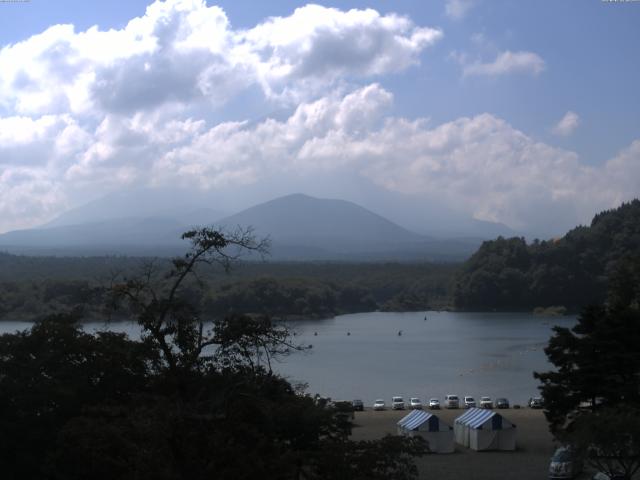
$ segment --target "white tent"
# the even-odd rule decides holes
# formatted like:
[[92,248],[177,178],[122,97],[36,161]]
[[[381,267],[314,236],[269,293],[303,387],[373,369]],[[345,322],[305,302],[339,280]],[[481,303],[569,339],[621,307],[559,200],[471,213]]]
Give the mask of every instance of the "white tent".
[[516,426],[507,420],[501,415],[494,411],[485,409],[473,408],[455,420],[454,427],[455,441],[459,444],[477,451],[492,450],[515,450],[516,446]]
[[454,452],[454,440],[453,429],[439,420],[439,418],[431,413],[420,410],[414,410],[397,423],[397,430],[399,435],[412,436],[421,436],[428,442],[430,451],[437,453],[450,453]]

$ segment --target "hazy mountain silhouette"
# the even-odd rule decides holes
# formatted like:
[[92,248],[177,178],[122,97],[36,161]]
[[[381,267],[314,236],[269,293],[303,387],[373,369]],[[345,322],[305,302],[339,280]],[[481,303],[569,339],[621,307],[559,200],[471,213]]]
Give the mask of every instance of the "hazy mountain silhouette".
[[[460,260],[469,256],[480,244],[480,239],[441,240],[421,235],[408,230],[354,203],[342,200],[320,199],[301,194],[295,194],[282,197],[257,205],[215,222],[215,211],[205,208],[168,212],[161,216],[131,216],[120,218],[109,217],[118,211],[106,208],[107,203],[95,202],[67,212],[54,221],[35,229],[12,231],[0,236],[0,249],[13,253],[68,255],[126,254],[133,255],[173,255],[183,252],[186,247],[179,235],[193,225],[213,224],[229,229],[252,226],[257,236],[268,236],[272,239],[271,257],[277,260]],[[131,211],[152,213],[152,205],[132,206]],[[123,196],[119,201],[134,201]]]
[[182,225],[203,224],[210,224],[225,216],[225,213],[202,205],[208,205],[206,197],[184,191],[186,190],[164,189],[138,189],[114,193],[69,210],[60,215],[51,221],[41,226],[43,228],[66,226],[134,218],[158,218],[173,219]]
[[476,239],[452,240],[443,241],[412,232],[352,202],[334,199],[320,199],[301,194],[294,194],[275,199],[247,209],[221,220],[219,224],[226,228],[251,225],[259,236],[268,235],[272,241],[272,257],[279,259],[325,259],[360,260],[383,259],[396,260],[435,259],[448,260],[464,258],[472,253],[481,241]]
[[247,209],[219,221],[221,225],[229,226],[242,225],[251,225],[259,235],[268,235],[280,242],[297,243],[335,249],[345,246],[361,247],[365,248],[376,245],[393,245],[422,240],[421,236],[406,229],[360,206],[348,201],[329,199],[320,199],[301,194],[294,194],[275,199]]

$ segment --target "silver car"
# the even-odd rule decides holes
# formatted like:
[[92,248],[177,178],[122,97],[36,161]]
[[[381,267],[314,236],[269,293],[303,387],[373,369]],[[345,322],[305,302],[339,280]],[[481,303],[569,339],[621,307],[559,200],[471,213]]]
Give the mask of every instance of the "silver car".
[[480,400],[480,408],[491,409],[493,408],[493,403],[490,397],[483,396]]
[[471,396],[465,396],[464,399],[464,408],[474,408],[476,407],[476,403],[475,399]]
[[455,409],[459,408],[459,399],[457,395],[452,395],[450,394],[445,396],[444,406],[448,409]]
[[392,409],[395,410],[404,410],[405,408],[405,404],[402,396],[395,396],[393,397],[392,398]]

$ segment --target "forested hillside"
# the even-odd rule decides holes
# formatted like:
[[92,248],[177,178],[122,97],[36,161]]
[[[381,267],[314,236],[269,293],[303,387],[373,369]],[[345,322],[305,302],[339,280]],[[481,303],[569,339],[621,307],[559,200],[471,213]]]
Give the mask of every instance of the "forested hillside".
[[[275,262],[243,262],[237,264],[230,275],[213,270],[202,270],[198,275],[203,284],[194,284],[188,289],[191,301],[197,303],[205,314],[212,317],[235,313],[263,313],[280,317],[325,317],[337,314],[370,311],[378,309],[399,311],[424,310],[431,308],[441,308],[450,304],[452,279],[458,264],[403,263]],[[111,313],[104,307],[109,304],[108,287],[115,277],[133,277],[153,261],[156,270],[160,271],[169,265],[169,260],[128,257],[93,257],[81,258],[29,257],[0,254],[0,320],[31,320],[61,311],[82,310],[86,319],[100,319]],[[115,312],[119,318],[127,312]]]
[[640,254],[640,201],[636,199],[617,208],[596,215],[589,226],[580,226],[570,231],[562,238],[548,241],[535,241],[529,244],[522,238],[499,238],[493,241],[484,242],[480,248],[463,266],[457,278],[454,293],[455,307],[463,309],[529,309],[537,307],[562,306],[575,310],[586,305],[601,303],[606,299],[607,280],[618,264]]

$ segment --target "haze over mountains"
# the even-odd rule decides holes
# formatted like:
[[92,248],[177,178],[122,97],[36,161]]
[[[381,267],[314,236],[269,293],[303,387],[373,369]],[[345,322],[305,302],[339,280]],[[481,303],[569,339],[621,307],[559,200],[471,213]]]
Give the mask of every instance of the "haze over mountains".
[[196,206],[187,199],[180,200],[158,194],[140,199],[129,194],[120,194],[69,211],[39,228],[13,231],[0,235],[0,249],[12,253],[43,255],[173,255],[183,252],[186,246],[179,235],[193,225],[214,225],[230,228],[252,226],[258,236],[269,236],[272,242],[271,258],[278,260],[429,260],[441,261],[460,260],[469,256],[487,236],[473,236],[445,239],[415,233],[361,206],[345,200],[321,199],[301,194],[288,195],[256,205],[229,216],[218,210]]

